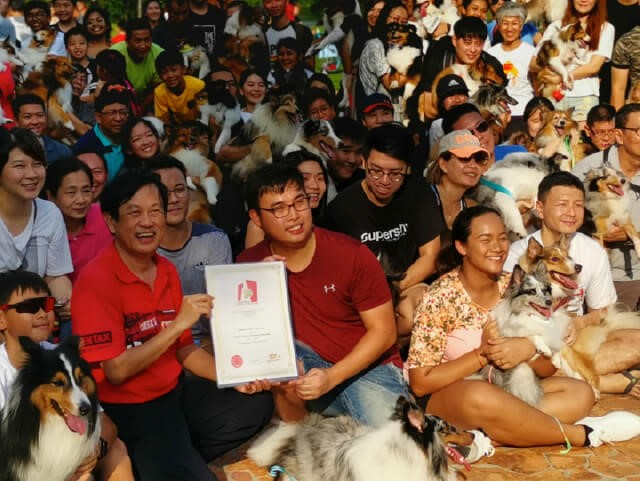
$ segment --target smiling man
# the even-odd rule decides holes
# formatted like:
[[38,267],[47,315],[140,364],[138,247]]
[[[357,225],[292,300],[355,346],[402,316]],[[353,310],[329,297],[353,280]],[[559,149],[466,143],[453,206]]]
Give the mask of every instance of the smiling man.
[[[402,299],[397,310],[402,315],[406,309],[408,313],[398,317],[398,331],[401,338],[408,338],[411,332],[414,307],[422,293],[424,280],[435,272],[435,260],[440,248],[440,234],[443,229],[440,212],[423,179],[417,176],[409,176],[409,167],[411,136],[407,129],[397,124],[387,124],[369,131],[364,144],[362,166],[366,173],[364,179],[341,192],[328,206],[322,225],[330,229],[347,234],[365,244],[381,261],[388,275],[404,276],[397,284]],[[411,305],[402,305],[406,301]]]
[[304,374],[284,387],[275,388],[274,393],[279,414],[287,421],[299,420],[304,414],[304,402],[309,410],[332,415],[345,414],[367,424],[379,425],[387,420],[399,395],[408,392],[400,370],[402,363],[395,345],[396,333],[392,303],[384,274],[374,255],[361,243],[344,235],[313,227],[309,200],[304,190],[303,178],[296,168],[271,163],[250,175],[246,182],[246,201],[252,221],[265,232],[265,240],[240,254],[238,262],[254,262],[266,259],[285,261],[296,342],[297,356],[304,366]]
[[[141,479],[185,479],[203,481],[216,481],[206,463],[243,442],[260,430],[271,418],[272,400],[268,392],[249,396],[241,389],[218,389],[216,385],[215,359],[193,343],[191,328],[201,317],[211,312],[213,299],[205,293],[183,296],[179,277],[173,264],[156,252],[165,233],[169,199],[167,189],[157,174],[142,169],[128,171],[106,187],[101,198],[101,208],[108,226],[114,236],[114,243],[105,249],[81,271],[73,293],[72,310],[72,328],[83,340],[82,356],[91,363],[98,384],[101,405],[117,426],[119,435],[128,448],[136,474]],[[174,185],[171,196],[175,196],[178,185]]]

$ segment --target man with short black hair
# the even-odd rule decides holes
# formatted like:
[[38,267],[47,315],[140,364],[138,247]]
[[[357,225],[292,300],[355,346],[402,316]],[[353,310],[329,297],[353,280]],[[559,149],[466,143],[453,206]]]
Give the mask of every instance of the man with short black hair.
[[614,107],[608,104],[599,104],[590,109],[587,115],[585,129],[586,136],[590,139],[591,143],[597,150],[602,151],[614,145],[615,141],[615,120],[616,112]]
[[383,125],[393,121],[394,108],[388,96],[380,93],[375,93],[366,97],[362,105],[360,118],[363,125],[369,130]]
[[[265,30],[265,35],[269,49],[269,54],[272,62],[275,62],[277,58],[277,44],[281,39],[289,37],[296,39],[300,52],[307,52],[312,43],[313,37],[309,28],[298,22],[291,22],[286,13],[288,0],[263,0],[263,6],[270,18],[270,26]],[[310,57],[311,66],[313,64],[313,57]]]
[[48,53],[51,55],[68,57],[63,35],[72,28],[76,27],[78,24],[74,16],[74,11],[76,6],[77,0],[55,0],[52,2],[53,14],[58,18],[58,22],[54,26],[57,33],[54,43],[51,46]]
[[[437,115],[431,92],[432,84],[440,72],[454,63],[477,68],[483,72],[487,72],[489,68],[495,73],[495,77],[502,79],[502,84],[506,84],[507,79],[500,61],[483,50],[484,44],[487,37],[487,31],[486,24],[477,17],[463,17],[454,24],[454,33],[451,37],[446,36],[430,44],[425,57],[428,60],[424,62],[420,87],[424,91],[421,95],[421,100],[426,107],[426,113],[429,118],[433,118]],[[490,80],[485,75],[481,80],[483,83]],[[471,95],[476,92],[470,92]]]
[[369,131],[364,144],[362,166],[365,171],[365,179],[344,189],[328,206],[321,224],[329,229],[344,233],[358,240],[367,246],[391,273],[403,278],[397,282],[397,286],[407,304],[402,300],[396,309],[400,315],[398,319],[398,330],[400,338],[406,340],[410,334],[413,322],[413,310],[422,294],[425,280],[435,272],[435,260],[440,248],[440,234],[443,229],[441,214],[422,177],[409,175],[412,141],[411,135],[406,128],[396,124],[387,124]]
[[53,139],[45,134],[47,127],[47,114],[44,101],[38,96],[34,94],[23,94],[14,98],[13,107],[16,119],[16,126],[28,129],[37,135],[43,144],[45,151],[45,155],[47,164],[51,164],[61,158],[71,156],[72,152],[70,148],[64,144]]
[[367,130],[364,126],[355,120],[348,117],[339,117],[334,120],[333,125],[335,134],[341,141],[335,152],[335,157],[327,159],[328,184],[327,185],[327,202],[331,202],[336,197],[338,193],[364,177],[364,171],[359,168],[361,164],[361,149],[364,142]]
[[443,121],[442,116],[448,111],[455,106],[466,102],[469,98],[469,91],[464,81],[460,76],[453,74],[447,74],[440,79],[436,86],[436,94],[438,98],[437,110],[440,117],[433,121],[429,129],[429,140],[430,152],[429,159],[434,160],[438,150],[438,144],[439,140],[444,134],[442,125]]
[[225,56],[224,47],[224,30],[226,19],[224,12],[219,8],[211,4],[206,0],[189,0],[189,5],[190,13],[187,18],[187,27],[194,44],[204,48],[212,63]]
[[152,39],[154,43],[166,50],[175,50],[182,51],[189,46],[194,47],[195,45],[190,42],[191,33],[187,21],[190,15],[189,4],[188,0],[166,0],[166,8],[168,15],[166,21],[160,23],[152,32]]

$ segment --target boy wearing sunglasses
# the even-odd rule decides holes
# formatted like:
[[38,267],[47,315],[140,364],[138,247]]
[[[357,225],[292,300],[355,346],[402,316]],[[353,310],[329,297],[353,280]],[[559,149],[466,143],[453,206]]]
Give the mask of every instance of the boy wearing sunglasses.
[[[6,340],[0,347],[0,411],[7,402],[12,384],[24,362],[24,355],[19,340],[19,336],[25,336],[38,343],[45,349],[53,349],[55,346],[47,341],[53,329],[55,300],[46,282],[37,274],[26,271],[13,271],[0,274],[0,331]],[[117,437],[117,432],[112,422],[104,413],[100,413],[101,427],[101,437],[92,456],[86,459],[77,470],[73,479],[78,479],[92,472],[98,475],[96,479],[125,480],[134,480],[126,449],[123,444]]]

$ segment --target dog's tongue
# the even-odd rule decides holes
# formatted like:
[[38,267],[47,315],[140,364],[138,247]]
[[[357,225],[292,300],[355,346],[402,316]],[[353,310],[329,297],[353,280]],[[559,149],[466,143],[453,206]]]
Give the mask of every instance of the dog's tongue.
[[551,317],[552,312],[550,308],[538,305],[538,304],[533,303],[529,304],[537,311],[545,317],[547,318]]
[[560,273],[554,272],[552,274],[553,278],[559,282],[562,286],[568,289],[572,289],[573,290],[578,289],[579,286],[578,286],[577,282],[570,278],[570,277]]
[[446,445],[446,451],[448,456],[451,460],[457,464],[464,466],[465,470],[470,471],[471,468],[469,463],[468,463],[463,455],[456,449],[450,445]]
[[609,184],[608,187],[613,193],[619,196],[623,196],[624,194],[623,190],[621,186],[616,184]]
[[86,431],[87,427],[86,419],[84,417],[76,416],[68,413],[65,417],[66,423],[70,430],[79,434],[84,435]]

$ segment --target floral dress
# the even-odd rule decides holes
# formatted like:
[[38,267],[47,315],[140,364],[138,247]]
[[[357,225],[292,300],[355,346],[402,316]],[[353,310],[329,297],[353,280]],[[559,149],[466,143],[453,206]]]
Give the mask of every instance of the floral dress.
[[[480,346],[483,326],[491,319],[491,311],[475,303],[465,290],[459,276],[460,268],[458,267],[435,281],[425,292],[421,301],[416,310],[407,364],[408,368],[432,367],[457,358]],[[510,273],[503,273],[498,281],[500,295],[502,296],[510,280]]]

